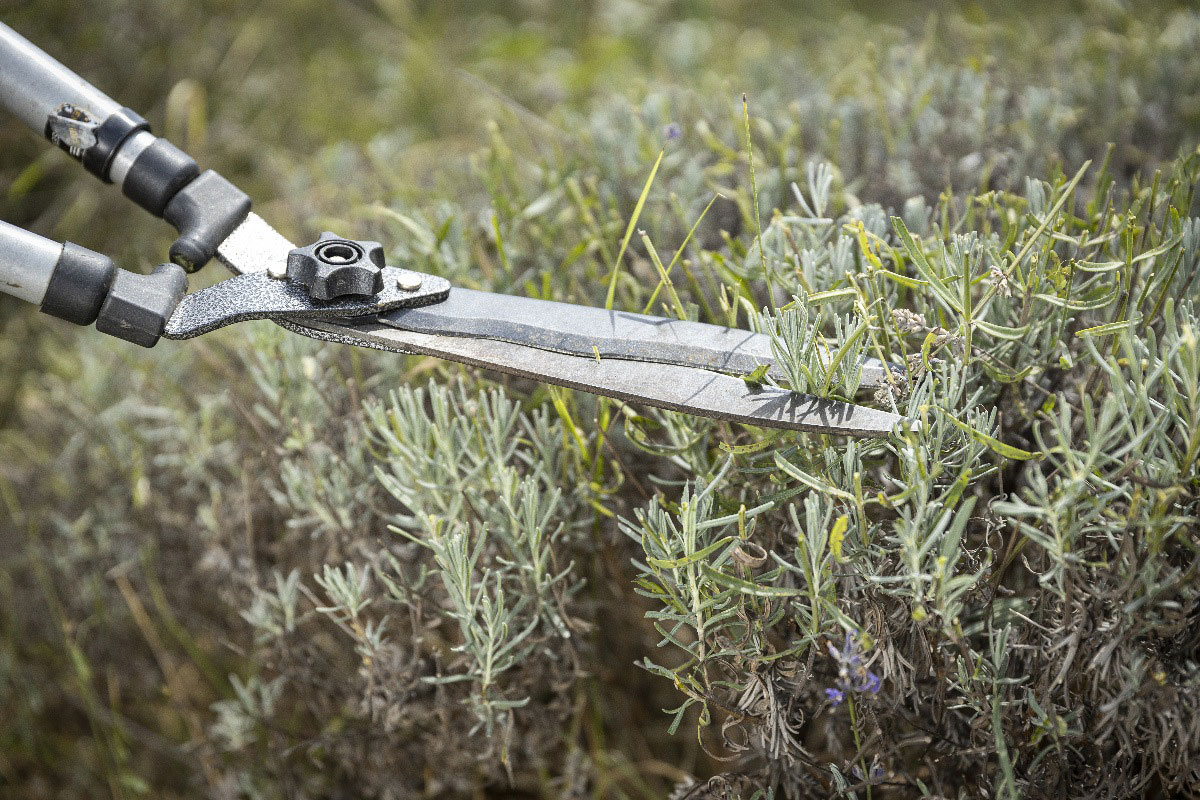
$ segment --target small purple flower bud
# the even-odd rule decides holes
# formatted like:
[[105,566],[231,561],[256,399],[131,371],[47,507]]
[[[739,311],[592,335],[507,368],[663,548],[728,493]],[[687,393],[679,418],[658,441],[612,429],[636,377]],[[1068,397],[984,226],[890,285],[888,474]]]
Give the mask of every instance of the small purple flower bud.
[[841,703],[844,699],[844,693],[840,690],[836,688],[827,688],[824,690],[827,698],[831,703],[835,707]]
[[869,770],[869,777],[864,777],[862,769],[858,764],[851,766],[851,775],[860,780],[864,780],[871,784],[875,784],[879,783],[883,780],[885,773],[883,766],[879,762],[877,755],[873,760]]
[[672,122],[665,126],[663,130],[663,135],[667,141],[673,141],[680,138],[682,135],[682,128],[678,123]]

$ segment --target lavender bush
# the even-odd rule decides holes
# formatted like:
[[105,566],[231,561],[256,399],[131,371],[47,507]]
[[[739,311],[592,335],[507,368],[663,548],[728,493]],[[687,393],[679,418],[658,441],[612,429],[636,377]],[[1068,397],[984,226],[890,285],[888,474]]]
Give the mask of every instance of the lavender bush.
[[[736,3],[705,7],[603,2],[555,7],[281,2],[254,8],[103,1],[85,10],[36,2],[6,18],[254,194],[258,210],[296,237],[326,229],[387,243],[389,261],[499,291],[699,319],[766,331],[793,388],[899,411],[920,426],[868,440],[768,431],[618,403],[439,362],[318,344],[259,322],[146,352],[0,302],[0,794],[14,797],[415,798],[1189,797],[1200,787],[1199,549],[1200,545],[1200,211],[1197,207],[1200,15],[1185,7],[1149,10],[1104,3],[906,18],[890,6],[838,19]],[[3,217],[144,264],[164,251],[168,234],[13,125],[0,126]],[[866,355],[905,367],[876,393],[859,391],[858,360]]]

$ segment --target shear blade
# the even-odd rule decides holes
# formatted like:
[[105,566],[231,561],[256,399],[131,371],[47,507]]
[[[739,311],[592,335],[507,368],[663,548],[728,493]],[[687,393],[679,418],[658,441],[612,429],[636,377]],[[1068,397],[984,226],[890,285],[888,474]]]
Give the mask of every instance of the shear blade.
[[765,427],[859,436],[881,436],[893,431],[905,418],[892,413],[775,388],[750,385],[742,379],[694,367],[619,359],[587,358],[502,341],[399,330],[381,321],[278,321],[286,328],[316,338],[407,353],[428,355],[628,401],[683,412]]
[[[489,339],[588,358],[611,358],[695,367],[735,375],[749,375],[760,365],[768,365],[768,374],[779,382],[787,378],[775,362],[769,335],[709,324],[473,290],[455,287],[445,301],[423,307],[397,310],[381,316],[382,323],[413,332]],[[860,386],[874,389],[885,382],[887,369],[878,359],[863,359]]]

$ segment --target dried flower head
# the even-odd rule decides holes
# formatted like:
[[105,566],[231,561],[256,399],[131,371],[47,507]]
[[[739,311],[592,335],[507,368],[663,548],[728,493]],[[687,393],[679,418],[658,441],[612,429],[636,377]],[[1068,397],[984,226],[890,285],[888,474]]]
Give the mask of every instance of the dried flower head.
[[988,282],[996,288],[997,293],[1001,296],[1006,298],[1011,296],[1012,292],[1008,275],[1001,269],[997,265],[990,268],[988,275]]
[[900,308],[898,309],[893,309],[891,313],[893,323],[899,333],[904,334],[923,332],[927,330],[926,322],[923,316],[909,309]]

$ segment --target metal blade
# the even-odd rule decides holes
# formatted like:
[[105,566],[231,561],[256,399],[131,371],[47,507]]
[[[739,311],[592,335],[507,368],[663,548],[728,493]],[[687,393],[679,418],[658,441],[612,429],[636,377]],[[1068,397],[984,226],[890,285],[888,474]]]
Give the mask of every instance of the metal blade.
[[237,275],[255,272],[266,272],[276,277],[285,274],[288,254],[295,246],[254,212],[250,212],[246,218],[219,246],[216,253],[218,260]]
[[673,410],[766,427],[857,436],[885,436],[906,418],[892,413],[773,388],[753,386],[738,378],[692,367],[617,359],[585,358],[502,341],[404,331],[378,321],[339,322],[307,321],[301,323],[278,321],[284,327],[315,338],[406,353],[428,355],[602,395]]
[[[735,375],[748,375],[761,365],[769,365],[769,374],[779,382],[786,378],[775,362],[769,335],[709,324],[473,290],[456,287],[445,301],[433,305],[390,312],[379,318],[385,324],[412,332],[491,339],[587,358],[610,358],[697,367]],[[876,388],[885,381],[887,368],[878,359],[864,359],[861,383],[862,388]]]
[[[427,306],[394,311],[379,318],[388,325],[419,333],[489,339],[592,359],[599,357],[696,367],[736,375],[748,375],[761,365],[768,365],[768,374],[777,381],[785,382],[783,371],[776,364],[769,335],[715,325],[460,288],[455,288],[446,300]],[[293,245],[253,212],[218,249],[218,258],[235,272],[280,271]],[[863,359],[860,387],[875,388],[887,382],[888,368],[878,359]]]
[[[242,274],[185,296],[167,322],[162,335],[169,339],[185,339],[194,337],[233,323],[255,319],[338,319],[374,315],[408,305],[439,302],[445,299],[452,287],[446,279],[386,266],[383,270],[383,289],[373,295],[348,296],[316,303],[302,287],[260,272]],[[406,290],[402,285],[415,286]]]

